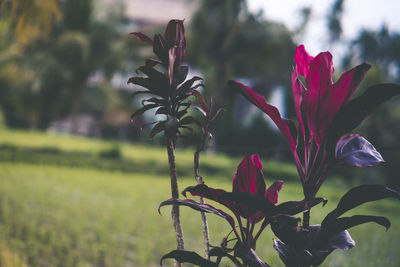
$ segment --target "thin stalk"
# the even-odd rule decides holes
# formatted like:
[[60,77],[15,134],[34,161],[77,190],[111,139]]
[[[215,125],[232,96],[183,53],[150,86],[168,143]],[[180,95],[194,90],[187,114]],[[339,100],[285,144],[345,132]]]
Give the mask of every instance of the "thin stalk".
[[[171,189],[172,197],[178,199],[179,197],[179,193],[177,180],[176,165],[175,167],[174,139],[167,136],[167,145],[166,143],[167,148],[169,165],[171,185]],[[176,235],[177,245],[177,250],[184,250],[184,240],[183,233],[180,221],[179,206],[174,205],[172,209],[172,213],[171,213]],[[181,265],[179,262],[175,261],[175,266],[180,267]]]
[[[201,217],[203,234],[205,250],[206,258],[208,259],[210,258],[209,254],[210,248],[210,240],[208,226],[207,218],[205,213],[201,211]],[[197,147],[197,148],[194,155],[194,174],[195,178],[198,183],[199,184],[203,183],[202,177],[199,174],[200,156],[200,152],[203,150],[204,146],[204,142]],[[204,200],[203,197],[200,197],[200,203],[204,204]]]
[[269,219],[270,218],[266,217],[265,218],[262,223],[262,224],[259,229],[257,233],[253,239],[250,247],[253,247],[255,242],[256,242],[262,232],[269,223]]

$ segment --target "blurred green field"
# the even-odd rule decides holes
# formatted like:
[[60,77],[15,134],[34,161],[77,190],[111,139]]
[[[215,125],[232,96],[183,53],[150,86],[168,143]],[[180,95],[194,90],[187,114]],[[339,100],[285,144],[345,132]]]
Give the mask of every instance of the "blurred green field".
[[[170,197],[165,151],[156,147],[110,142],[53,134],[0,130],[0,262],[3,266],[157,266],[161,256],[174,248],[175,243],[169,207],[162,208],[162,216],[157,213],[158,203]],[[400,231],[398,227],[400,223],[399,205],[397,201],[386,200],[371,204],[367,204],[357,209],[356,213],[387,216],[393,225],[387,233],[380,225],[368,224],[349,230],[356,243],[356,247],[347,252],[335,251],[322,266],[400,266]],[[215,154],[203,155],[202,162],[208,167],[203,173],[210,174],[204,177],[208,185],[230,190],[230,180],[240,159]],[[186,248],[202,254],[203,250],[199,214],[187,208],[182,208],[182,222],[185,235]],[[321,189],[320,195],[329,199],[327,206],[312,209],[312,223],[318,223],[332,209],[339,198],[346,190],[346,186],[339,182],[331,182]],[[272,247],[272,234],[268,228],[261,237],[257,245],[257,253],[272,266],[283,266]],[[180,189],[195,183],[190,176],[192,153],[189,149],[177,154],[178,166],[186,170],[180,182]],[[209,214],[212,244],[218,244],[229,228],[223,219]],[[281,192],[279,201],[301,199],[301,190],[298,183],[290,178]],[[283,175],[293,171],[287,164],[274,166],[279,176],[268,176],[267,184],[278,178],[287,181]],[[274,162],[265,162],[264,168],[273,168]],[[114,151],[116,147],[121,152],[108,154],[101,151]],[[141,169],[126,166],[140,164]],[[165,262],[169,267],[173,262]],[[122,166],[115,163],[122,161]]]

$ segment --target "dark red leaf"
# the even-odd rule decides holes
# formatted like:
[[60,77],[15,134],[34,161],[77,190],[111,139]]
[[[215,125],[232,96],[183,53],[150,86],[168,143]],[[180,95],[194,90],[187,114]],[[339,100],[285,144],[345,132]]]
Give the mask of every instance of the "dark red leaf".
[[223,218],[228,221],[234,231],[237,235],[238,236],[236,229],[235,222],[233,218],[228,214],[221,210],[217,209],[209,204],[205,204],[199,203],[193,200],[189,199],[181,200],[183,199],[168,199],[170,200],[163,201],[160,205],[158,209],[159,213],[162,206],[171,205],[187,206],[195,210],[202,212],[211,213]]
[[217,264],[206,259],[202,257],[196,253],[191,251],[175,250],[174,250],[163,256],[160,261],[160,265],[162,266],[162,261],[169,258],[172,258],[176,260],[181,263],[190,263],[198,266],[205,267],[215,267],[219,266]]
[[136,116],[141,115],[145,112],[151,109],[155,108],[159,106],[158,104],[148,104],[150,105],[146,105],[141,108],[137,110],[132,114],[131,118],[134,118]]
[[209,114],[209,109],[202,94],[198,91],[197,90],[193,90],[193,92],[196,97],[197,98],[202,109],[203,110],[204,110],[207,115],[208,118]]
[[379,216],[361,215],[355,215],[351,217],[344,217],[336,219],[334,222],[329,223],[328,229],[325,231],[327,231],[331,234],[335,234],[343,231],[355,226],[366,223],[370,222],[374,222],[385,227],[387,231],[390,228],[391,224],[389,220],[387,218]]
[[334,119],[330,128],[329,133],[333,147],[335,145],[337,140],[344,134],[351,131],[356,127],[379,105],[388,100],[394,96],[400,94],[400,85],[387,83],[388,84],[379,84],[369,87],[364,94],[359,97],[352,100],[342,108]]
[[362,186],[355,187],[349,190],[340,200],[336,208],[326,216],[321,225],[324,227],[346,212],[364,203],[378,200],[391,197],[395,198],[400,199],[400,193],[394,190],[389,188],[382,185],[360,185]]
[[243,260],[243,262],[246,266],[257,267],[270,267],[267,263],[263,262],[257,255],[253,249],[246,246],[238,242],[239,246],[236,246],[235,254]]
[[[294,215],[301,212],[305,210],[305,200],[301,200],[303,201],[290,201],[284,202],[276,206],[279,213],[291,215]],[[328,201],[324,198],[315,198],[309,208],[313,207],[318,204],[322,202],[324,206],[327,202]]]
[[224,108],[219,108],[215,114],[210,120],[211,122],[215,120],[219,115],[220,113],[226,111]]
[[311,253],[306,250],[302,249],[295,249],[290,247],[286,244],[283,242],[279,240],[273,240],[273,246],[278,252],[279,256],[285,265],[285,266],[290,267],[306,267],[310,266],[311,257],[312,257]]
[[266,190],[265,179],[262,172],[262,166],[258,154],[255,154],[251,156],[245,156],[241,162],[238,166],[232,182],[232,192],[246,192],[256,194],[263,196]]
[[129,33],[135,35],[141,42],[145,42],[151,45],[153,45],[153,40],[146,35],[140,32],[131,32],[133,33]]

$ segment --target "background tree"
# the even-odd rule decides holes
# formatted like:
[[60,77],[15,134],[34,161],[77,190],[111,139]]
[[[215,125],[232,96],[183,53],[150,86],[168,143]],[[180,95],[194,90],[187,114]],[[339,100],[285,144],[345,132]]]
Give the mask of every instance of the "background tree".
[[[246,6],[246,2],[242,0],[226,0],[220,1],[204,0],[191,22],[189,40],[190,44],[189,61],[204,72],[206,84],[206,94],[212,96],[216,106],[222,106],[228,111],[219,122],[216,131],[216,141],[219,148],[227,147],[235,143],[238,139],[242,140],[241,145],[246,146],[246,140],[250,140],[251,133],[249,129],[241,129],[234,123],[236,95],[226,85],[226,81],[232,77],[248,79],[265,93],[278,85],[282,85],[289,89],[288,77],[291,75],[289,71],[292,64],[292,58],[287,51],[294,51],[294,44],[290,33],[283,24],[263,20],[260,14],[254,15],[249,12]],[[262,146],[262,142],[268,139],[263,131],[265,138],[259,140]],[[248,53],[255,50],[257,53]],[[241,112],[237,110],[236,114]]]

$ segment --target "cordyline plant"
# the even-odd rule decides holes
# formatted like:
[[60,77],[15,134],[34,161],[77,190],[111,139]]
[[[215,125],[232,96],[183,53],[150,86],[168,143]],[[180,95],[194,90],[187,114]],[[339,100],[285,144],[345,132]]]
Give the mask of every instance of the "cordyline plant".
[[[175,163],[175,156],[174,152],[176,139],[182,135],[181,130],[186,129],[192,130],[191,125],[197,121],[191,116],[187,115],[191,102],[187,99],[196,92],[195,96],[202,95],[195,89],[202,85],[202,78],[196,76],[190,79],[186,80],[189,68],[183,64],[185,58],[186,44],[183,22],[182,20],[171,20],[168,24],[163,34],[156,34],[153,39],[140,32],[132,32],[138,39],[152,46],[157,59],[147,59],[144,65],[137,69],[146,76],[144,77],[135,76],[129,79],[128,82],[142,87],[146,89],[134,93],[134,96],[141,94],[151,95],[151,97],[142,101],[142,107],[133,114],[132,118],[152,109],[157,109],[155,113],[165,115],[166,119],[155,122],[155,125],[149,134],[152,139],[156,134],[164,132],[168,155],[171,183],[171,192],[173,198],[179,198],[178,184]],[[172,214],[176,235],[178,249],[184,249],[184,243],[183,234],[180,222],[178,206],[174,206],[172,210]]]
[[[319,225],[309,225],[311,207],[327,200],[316,195],[331,168],[337,164],[344,163],[359,167],[372,166],[384,161],[383,158],[370,142],[358,134],[345,135],[359,125],[368,114],[378,105],[400,93],[400,86],[396,84],[381,84],[370,87],[362,96],[351,100],[352,96],[371,65],[364,63],[342,74],[335,84],[332,80],[333,70],[332,55],[328,52],[321,53],[314,58],[308,55],[302,45],[296,48],[295,59],[296,65],[292,74],[292,82],[296,114],[298,123],[282,118],[277,108],[267,103],[262,96],[241,83],[231,80],[229,84],[270,117],[285,136],[294,157],[303,189],[304,199],[300,201],[288,201],[277,205],[278,195],[283,186],[283,181],[274,182],[267,190],[262,170],[262,166],[258,155],[246,156],[239,165],[233,179],[232,192],[209,187],[203,183],[186,188],[182,193],[185,197],[188,192],[193,196],[199,196],[217,202],[230,210],[231,214],[207,204],[189,199],[172,198],[161,203],[160,207],[167,205],[178,205],[187,206],[198,211],[214,214],[226,220],[232,229],[218,246],[213,246],[209,255],[215,258],[204,258],[192,251],[175,250],[163,256],[161,261],[171,257],[181,262],[187,262],[200,266],[219,266],[223,257],[227,257],[235,266],[270,266],[256,255],[255,251],[257,239],[269,224],[273,232],[279,239],[273,241],[273,245],[285,265],[302,267],[320,265],[333,250],[338,249],[348,250],[355,245],[347,229],[368,222],[374,222],[388,229],[391,224],[386,217],[367,215],[341,216],[346,212],[364,203],[391,197],[400,199],[400,193],[381,185],[362,185],[349,190],[340,200],[336,208],[327,214]],[[301,219],[293,216],[303,211],[303,225],[299,225]],[[306,86],[302,84],[305,79]]]
[[[292,85],[296,115],[298,122],[297,126],[292,120],[282,118],[277,108],[267,103],[263,97],[248,87],[238,82],[232,80],[228,82],[232,88],[236,89],[247,99],[268,115],[284,135],[293,154],[303,189],[305,205],[303,216],[303,225],[298,227],[299,219],[288,215],[276,215],[271,222],[271,227],[276,236],[282,240],[274,240],[274,246],[281,258],[287,266],[302,266],[319,265],[335,248],[348,249],[355,245],[346,229],[367,222],[374,222],[389,228],[390,222],[383,217],[359,215],[339,218],[345,212],[363,203],[389,197],[399,197],[399,193],[391,189],[378,185],[364,185],[352,189],[342,197],[336,209],[327,215],[320,225],[309,225],[311,207],[317,193],[327,176],[328,171],[337,164],[344,163],[359,167],[372,166],[384,161],[381,155],[365,138],[356,134],[344,135],[358,126],[375,107],[396,95],[400,94],[400,84],[380,84],[369,87],[364,94],[357,98],[350,99],[372,65],[364,63],[344,72],[334,84],[332,78],[334,70],[332,56],[329,52],[322,52],[314,58],[306,52],[304,46],[300,45],[296,48],[294,60],[297,64],[292,73]],[[305,87],[300,76],[305,80]]]

